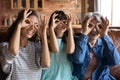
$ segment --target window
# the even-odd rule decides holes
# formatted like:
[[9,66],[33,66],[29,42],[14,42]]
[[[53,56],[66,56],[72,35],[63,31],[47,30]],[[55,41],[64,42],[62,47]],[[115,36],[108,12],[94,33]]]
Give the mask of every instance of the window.
[[120,9],[119,11],[120,5],[120,0],[94,0],[95,2],[95,8],[94,6],[95,11],[97,11],[101,13],[102,14],[104,15],[102,16],[107,16],[107,18],[108,18],[110,22],[110,26],[119,26],[120,28]]

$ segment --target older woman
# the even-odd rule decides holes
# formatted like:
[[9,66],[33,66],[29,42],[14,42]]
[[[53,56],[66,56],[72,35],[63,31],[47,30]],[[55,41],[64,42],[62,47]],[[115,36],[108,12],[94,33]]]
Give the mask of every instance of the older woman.
[[79,79],[80,80],[115,80],[115,78],[111,76],[109,72],[110,72],[109,67],[109,66],[113,66],[120,63],[120,57],[117,50],[116,49],[111,40],[107,34],[109,26],[109,22],[107,18],[105,18],[98,13],[94,12],[89,12],[84,18],[82,24],[82,31],[80,35],[76,36],[75,37],[75,49],[74,54],[69,55],[70,60],[73,62],[74,66],[74,68],[73,75],[77,76]]

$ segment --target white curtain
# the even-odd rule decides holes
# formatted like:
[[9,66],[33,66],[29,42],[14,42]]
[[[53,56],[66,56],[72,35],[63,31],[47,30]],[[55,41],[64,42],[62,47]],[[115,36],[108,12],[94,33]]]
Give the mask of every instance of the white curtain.
[[120,9],[119,11],[120,5],[120,0],[94,0],[94,8],[95,12],[99,12],[100,13],[104,16],[107,16],[108,20],[109,19],[111,27],[112,26],[120,26]]

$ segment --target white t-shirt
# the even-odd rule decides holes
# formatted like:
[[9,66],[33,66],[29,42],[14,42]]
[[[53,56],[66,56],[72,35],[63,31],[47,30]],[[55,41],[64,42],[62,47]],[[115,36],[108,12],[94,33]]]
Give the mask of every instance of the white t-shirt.
[[8,44],[4,43],[7,44],[2,47],[3,49],[2,48],[3,58],[5,59],[2,63],[2,67],[4,72],[9,73],[9,75],[7,79],[8,80],[40,80],[41,76],[41,73],[42,69],[40,65],[40,57],[41,49],[41,45],[40,43],[30,42],[30,40],[25,48],[20,48],[18,54],[15,56],[11,55],[8,50]]

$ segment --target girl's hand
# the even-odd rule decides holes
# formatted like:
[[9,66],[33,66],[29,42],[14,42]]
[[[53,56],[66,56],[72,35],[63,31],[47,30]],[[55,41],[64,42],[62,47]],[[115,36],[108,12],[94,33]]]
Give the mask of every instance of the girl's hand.
[[67,29],[72,29],[72,20],[71,13],[70,15],[66,15],[67,19],[66,23],[64,20],[64,23],[67,27]]
[[98,32],[99,30],[99,32],[101,36],[101,37],[105,35],[107,35],[107,34],[109,27],[109,21],[106,16],[105,18],[101,17],[102,23],[103,24],[97,24],[97,27],[96,25]]
[[82,29],[82,33],[86,35],[88,35],[92,30],[95,26],[94,24],[90,22],[93,18],[94,17],[90,17],[86,22],[87,23],[83,23],[82,27],[83,25]]
[[57,26],[58,25],[60,24],[60,20],[59,19],[55,19],[55,17],[59,14],[53,14],[52,19],[52,24],[50,25],[54,30]]
[[31,20],[27,17],[32,13],[32,11],[28,12],[29,10],[30,9],[25,9],[24,13],[23,18],[20,23],[22,29],[22,27],[25,27],[32,24]]

